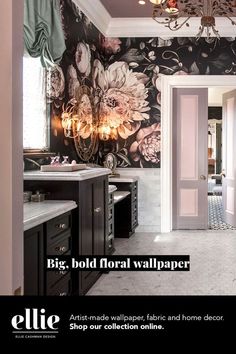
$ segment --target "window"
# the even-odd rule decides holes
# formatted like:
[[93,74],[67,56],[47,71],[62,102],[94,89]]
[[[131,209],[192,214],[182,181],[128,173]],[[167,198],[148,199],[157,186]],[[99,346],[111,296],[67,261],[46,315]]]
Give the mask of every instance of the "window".
[[40,58],[25,57],[23,59],[23,145],[24,149],[44,150],[48,150],[49,146],[49,116],[47,115],[46,98],[46,86],[45,82],[46,76],[45,69],[41,65]]

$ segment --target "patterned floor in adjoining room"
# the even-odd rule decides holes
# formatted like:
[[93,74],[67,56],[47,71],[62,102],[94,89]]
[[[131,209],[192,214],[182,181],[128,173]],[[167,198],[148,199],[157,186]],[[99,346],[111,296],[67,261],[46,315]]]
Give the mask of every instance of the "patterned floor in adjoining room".
[[223,211],[222,200],[222,196],[218,196],[210,195],[212,196],[208,196],[208,207],[209,229],[214,230],[236,230],[236,228],[230,225],[225,223],[223,219]]

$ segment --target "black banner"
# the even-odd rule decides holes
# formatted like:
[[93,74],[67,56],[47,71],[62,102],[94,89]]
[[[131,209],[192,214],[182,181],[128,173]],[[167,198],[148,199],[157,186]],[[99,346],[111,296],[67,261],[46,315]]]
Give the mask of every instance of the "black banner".
[[113,255],[111,256],[81,256],[77,258],[74,258],[70,256],[48,256],[46,260],[45,269],[50,270],[68,271],[69,270],[81,270],[114,271],[182,271],[190,271],[190,255],[168,255],[154,256],[130,256]]
[[178,333],[198,336],[202,334],[211,332],[229,335],[234,329],[234,321],[236,312],[235,297],[187,296],[156,296],[102,297],[87,296],[83,297],[0,297],[0,308],[1,340],[16,344],[41,342],[46,343],[56,343],[66,339],[78,341],[79,339],[91,337],[126,336],[152,336],[156,338],[168,338]]

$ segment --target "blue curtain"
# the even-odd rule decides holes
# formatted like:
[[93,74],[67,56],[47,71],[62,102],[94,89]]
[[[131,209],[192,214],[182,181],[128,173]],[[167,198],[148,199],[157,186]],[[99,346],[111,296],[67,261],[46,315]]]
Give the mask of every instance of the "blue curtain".
[[42,66],[48,68],[59,63],[66,48],[60,12],[60,0],[25,0],[24,5],[24,38],[25,48],[31,57],[41,57]]

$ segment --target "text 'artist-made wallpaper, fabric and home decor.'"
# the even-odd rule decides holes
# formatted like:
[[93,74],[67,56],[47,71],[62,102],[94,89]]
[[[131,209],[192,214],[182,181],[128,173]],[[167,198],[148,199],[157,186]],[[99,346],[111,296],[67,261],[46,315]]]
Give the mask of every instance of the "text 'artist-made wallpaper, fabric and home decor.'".
[[[100,141],[95,155],[92,162],[103,163],[104,157],[108,152],[113,152],[118,161],[118,167],[136,167],[147,168],[160,167],[161,157],[160,113],[161,97],[161,75],[236,75],[236,43],[235,38],[223,38],[207,44],[203,37],[198,41],[193,38],[172,38],[165,40],[158,38],[105,38],[71,0],[61,0],[61,12],[67,48],[60,65],[51,72],[51,78],[48,90],[48,97],[52,114],[52,150],[65,154],[78,160],[71,138],[67,140],[63,135],[60,117],[63,105],[74,96],[76,88],[84,84],[90,87],[91,92],[100,108],[100,116],[114,121],[116,128],[114,132],[115,139],[107,141]],[[89,122],[84,122],[82,134],[85,139],[89,137]]]

